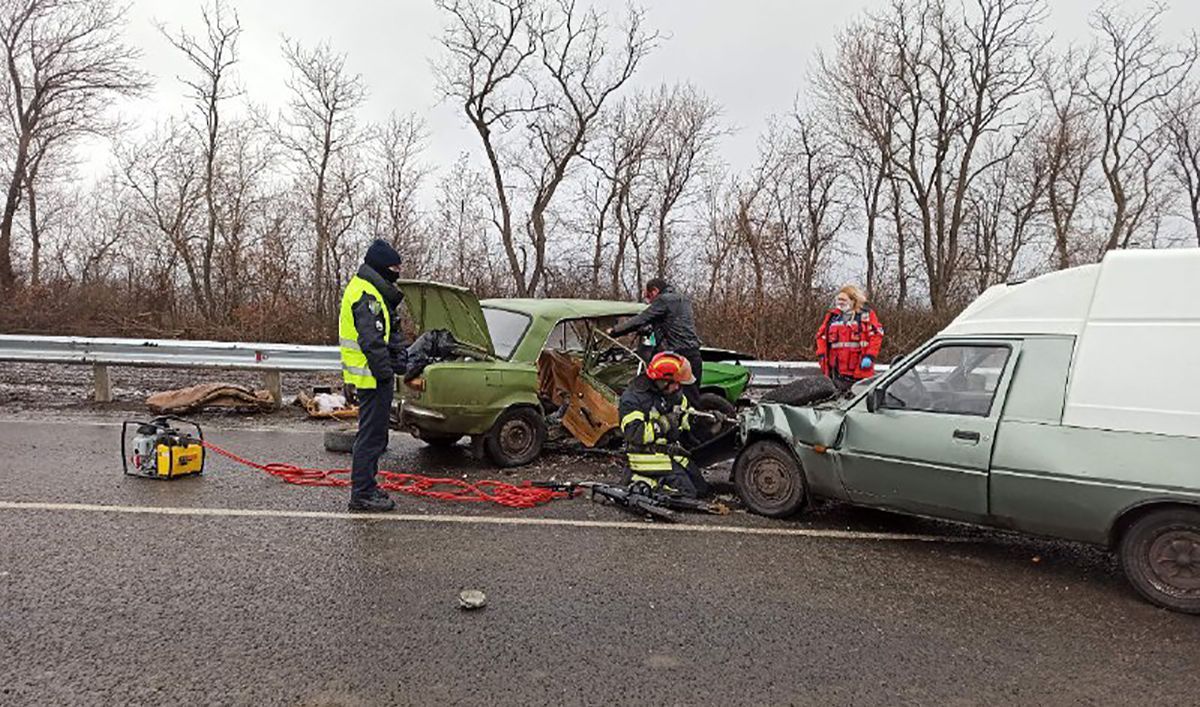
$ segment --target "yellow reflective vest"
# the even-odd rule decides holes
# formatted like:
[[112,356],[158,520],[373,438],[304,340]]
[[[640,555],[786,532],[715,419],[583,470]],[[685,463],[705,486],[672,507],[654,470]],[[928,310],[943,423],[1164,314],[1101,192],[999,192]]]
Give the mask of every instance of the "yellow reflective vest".
[[362,299],[365,293],[374,299],[382,313],[384,325],[383,338],[385,342],[390,340],[392,322],[390,312],[384,297],[374,285],[357,274],[347,285],[341,301],[339,319],[339,339],[343,380],[359,389],[375,389],[379,385],[368,365],[367,357],[363,352],[359,342],[359,333],[356,327],[352,307]]

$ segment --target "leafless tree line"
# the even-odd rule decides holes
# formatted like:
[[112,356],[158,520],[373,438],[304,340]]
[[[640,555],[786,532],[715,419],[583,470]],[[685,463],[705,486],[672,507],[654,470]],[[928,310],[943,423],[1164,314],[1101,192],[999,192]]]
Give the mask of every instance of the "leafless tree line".
[[[448,165],[430,164],[423,150],[430,130],[418,116],[399,112],[378,124],[363,119],[369,88],[336,48],[284,40],[280,50],[291,72],[284,106],[255,104],[239,82],[242,24],[230,0],[208,0],[193,30],[163,26],[160,33],[186,61],[184,110],[150,130],[129,130],[111,118],[114,106],[149,89],[138,51],[123,39],[124,12],[113,0],[0,0],[0,36],[7,74],[0,93],[10,121],[0,140],[7,189],[0,217],[0,292],[51,286],[85,300],[101,289],[123,294],[126,308],[229,324],[331,321],[341,287],[370,238],[389,239],[406,255],[407,276],[459,282],[486,294],[632,297],[646,278],[662,273],[693,293],[727,343],[792,354],[833,284],[860,279],[879,307],[928,313],[937,322],[990,284],[1099,259],[1110,249],[1200,243],[1200,81],[1196,79],[1197,40],[1165,40],[1162,4],[1126,11],[1106,5],[1092,15],[1090,44],[1060,47],[1050,40],[1045,0],[898,0],[858,18],[820,53],[792,111],[769,119],[752,162],[739,170],[724,165],[719,151],[732,130],[717,103],[691,83],[646,86],[635,77],[663,39],[636,5],[614,13],[577,0],[433,0],[446,21],[434,67],[441,92],[471,130],[479,150]],[[109,136],[115,157],[111,174],[87,184],[77,177],[76,147],[88,136]]]

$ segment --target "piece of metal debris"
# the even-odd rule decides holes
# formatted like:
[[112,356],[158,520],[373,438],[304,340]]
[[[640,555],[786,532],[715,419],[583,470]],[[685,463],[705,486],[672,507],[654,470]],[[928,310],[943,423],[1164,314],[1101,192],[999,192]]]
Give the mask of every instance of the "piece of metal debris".
[[482,608],[486,606],[486,596],[483,591],[475,590],[462,590],[459,594],[459,600],[460,608],[464,610],[474,610]]

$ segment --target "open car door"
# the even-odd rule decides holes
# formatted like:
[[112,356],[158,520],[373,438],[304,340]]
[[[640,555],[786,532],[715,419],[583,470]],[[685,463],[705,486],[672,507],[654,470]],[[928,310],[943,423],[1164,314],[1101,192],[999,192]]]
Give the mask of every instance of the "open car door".
[[450,331],[458,342],[493,357],[495,353],[494,345],[479,300],[470,289],[442,283],[403,280],[396,283],[397,288],[403,293],[406,308],[419,334],[438,329]]
[[638,362],[636,355],[598,330],[592,328],[582,357],[573,352],[546,350],[540,355],[538,366],[541,397],[551,401],[561,409],[565,407],[560,424],[589,449],[601,443],[620,427],[618,407],[620,391],[637,372]]

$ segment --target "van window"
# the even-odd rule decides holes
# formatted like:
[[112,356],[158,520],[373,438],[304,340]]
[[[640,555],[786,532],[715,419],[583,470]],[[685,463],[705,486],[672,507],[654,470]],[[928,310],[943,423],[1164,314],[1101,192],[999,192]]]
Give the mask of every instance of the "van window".
[[886,385],[882,407],[896,409],[966,415],[989,416],[997,388],[1004,371],[1010,352],[1008,347],[1000,345],[975,345],[963,344],[942,346],[928,353],[898,378]]
[[505,359],[509,358],[523,337],[530,322],[530,317],[525,314],[495,308],[485,307],[482,309],[496,355]]

